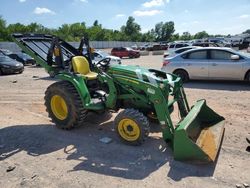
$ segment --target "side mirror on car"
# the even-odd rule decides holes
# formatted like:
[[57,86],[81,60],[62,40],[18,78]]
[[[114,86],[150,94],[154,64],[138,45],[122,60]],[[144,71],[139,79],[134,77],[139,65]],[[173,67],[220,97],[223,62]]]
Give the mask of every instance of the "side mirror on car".
[[231,60],[239,60],[240,59],[239,55],[231,55]]

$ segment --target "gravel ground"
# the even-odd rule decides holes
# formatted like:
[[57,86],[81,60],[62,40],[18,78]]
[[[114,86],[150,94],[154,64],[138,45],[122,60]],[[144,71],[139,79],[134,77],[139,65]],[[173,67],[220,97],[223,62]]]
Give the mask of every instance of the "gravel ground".
[[[241,82],[221,82],[193,81],[185,84],[185,90],[190,104],[204,97],[210,107],[226,118],[226,130],[218,160],[213,164],[200,165],[175,161],[171,151],[162,140],[160,131],[156,128],[150,134],[149,138],[144,145],[137,147],[128,146],[121,143],[114,132],[112,122],[116,114],[107,114],[100,115],[90,114],[82,127],[69,131],[58,130],[50,121],[45,110],[43,97],[46,89],[54,80],[50,79],[42,68],[32,67],[25,67],[23,74],[4,76],[0,76],[0,174],[0,187],[75,187],[87,188],[104,187],[150,187],[193,187],[234,187],[238,184],[243,187],[243,183],[250,184],[250,154],[245,150],[247,146],[245,138],[250,136],[250,86]],[[162,56],[143,56],[137,59],[122,59],[123,63],[148,67],[161,68]],[[104,137],[112,137],[112,143],[104,144],[98,140]]]

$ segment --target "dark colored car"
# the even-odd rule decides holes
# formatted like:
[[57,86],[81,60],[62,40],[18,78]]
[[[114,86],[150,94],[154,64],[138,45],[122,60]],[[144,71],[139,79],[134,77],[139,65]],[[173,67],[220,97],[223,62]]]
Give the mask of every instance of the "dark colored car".
[[153,45],[150,51],[156,51],[163,50],[167,50],[168,48],[168,46],[164,44],[156,44],[154,45]]
[[23,64],[4,55],[0,55],[0,75],[3,74],[21,73],[23,72],[24,68]]
[[195,42],[197,43],[193,43],[192,46],[208,47],[221,47],[217,44],[212,42]]
[[33,58],[28,55],[24,53],[12,53],[7,55],[9,56],[9,57],[20,62],[24,65],[30,64],[34,65],[36,62]]
[[111,51],[111,55],[116,56],[121,58],[123,57],[136,58],[140,57],[140,52],[137,50],[133,50],[132,48],[124,47],[120,47],[116,48],[113,48]]
[[0,49],[0,55],[8,55],[12,53],[10,50],[4,49]]

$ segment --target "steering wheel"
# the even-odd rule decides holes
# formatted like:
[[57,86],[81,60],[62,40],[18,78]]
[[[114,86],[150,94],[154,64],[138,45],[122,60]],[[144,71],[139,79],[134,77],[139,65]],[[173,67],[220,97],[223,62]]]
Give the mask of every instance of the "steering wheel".
[[104,68],[107,68],[110,63],[111,59],[110,57],[106,57],[108,58],[104,58],[97,62],[96,65],[97,67],[99,65]]

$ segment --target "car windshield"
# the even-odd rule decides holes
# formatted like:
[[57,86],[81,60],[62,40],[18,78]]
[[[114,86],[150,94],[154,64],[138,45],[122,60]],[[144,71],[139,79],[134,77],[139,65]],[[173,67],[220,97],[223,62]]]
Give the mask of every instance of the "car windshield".
[[18,53],[17,55],[22,58],[31,59],[31,58],[28,54],[22,53]]
[[0,62],[12,61],[12,59],[6,56],[0,56]]
[[4,54],[8,54],[6,55],[13,53],[9,50],[5,49],[0,49],[0,51]]
[[245,57],[250,58],[250,54],[246,52],[238,52],[239,54]]
[[132,50],[132,48],[128,47],[125,48],[128,50]]
[[107,57],[105,56],[109,56],[109,54],[103,51],[98,51],[98,53],[102,56]]

